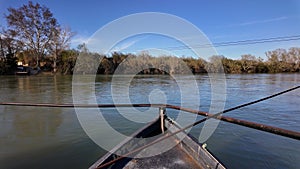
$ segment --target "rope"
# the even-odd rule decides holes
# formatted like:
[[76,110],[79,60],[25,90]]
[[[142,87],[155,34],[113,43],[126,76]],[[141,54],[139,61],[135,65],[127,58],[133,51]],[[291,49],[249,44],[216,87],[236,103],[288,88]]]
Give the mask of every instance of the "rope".
[[138,152],[155,144],[166,139],[175,135],[187,129],[206,121],[209,119],[213,118],[220,119],[220,115],[237,109],[261,102],[265,100],[267,100],[283,94],[297,89],[300,88],[300,86],[296,86],[296,87],[291,88],[283,91],[264,98],[260,99],[247,103],[231,108],[225,110],[220,112],[213,115],[207,116],[207,117],[193,123],[184,127],[181,129],[167,135],[161,137],[156,140],[138,148],[119,157],[106,163],[99,166],[96,168],[98,169],[106,167],[124,158],[124,157],[128,157],[130,155]]

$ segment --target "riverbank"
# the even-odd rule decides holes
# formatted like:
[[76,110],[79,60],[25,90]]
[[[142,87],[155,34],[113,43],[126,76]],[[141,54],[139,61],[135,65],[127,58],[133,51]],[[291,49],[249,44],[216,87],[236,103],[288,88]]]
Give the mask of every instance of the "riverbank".
[[[40,60],[45,64],[40,69],[53,72],[54,69],[58,70],[56,72],[64,75],[73,74],[76,65],[77,70],[82,72],[84,74],[89,74],[97,72],[97,74],[102,74],[129,73],[133,70],[139,70],[134,74],[184,74],[187,72],[195,74],[211,72],[223,72],[229,74],[260,73],[289,73],[300,72],[300,48],[293,47],[288,50],[282,49],[278,49],[266,52],[267,59],[265,60],[260,57],[257,57],[249,54],[241,56],[241,59],[232,59],[221,55],[219,56],[212,56],[205,60],[200,58],[190,57],[162,56],[156,57],[149,54],[127,54],[114,52],[114,53],[107,55],[102,55],[95,53],[87,52],[89,51],[82,52],[75,50],[67,50],[62,52],[54,65],[52,58],[45,58]],[[5,58],[0,59],[0,74],[12,74],[16,69],[16,62],[21,59],[16,57],[14,58]],[[34,63],[33,57],[31,62]],[[79,57],[81,61],[77,61]],[[22,59],[21,62],[25,62]]]

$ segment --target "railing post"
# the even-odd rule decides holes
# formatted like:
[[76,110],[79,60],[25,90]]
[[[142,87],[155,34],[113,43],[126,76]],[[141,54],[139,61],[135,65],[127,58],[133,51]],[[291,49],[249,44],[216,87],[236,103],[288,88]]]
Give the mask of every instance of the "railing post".
[[164,119],[166,108],[164,107],[159,107],[159,113],[161,121],[161,128],[163,134],[164,132]]

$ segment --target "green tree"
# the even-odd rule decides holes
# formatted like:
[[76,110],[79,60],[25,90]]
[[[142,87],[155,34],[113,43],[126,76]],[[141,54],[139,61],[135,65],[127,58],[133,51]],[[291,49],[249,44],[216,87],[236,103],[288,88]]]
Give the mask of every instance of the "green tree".
[[59,66],[58,64],[58,69],[60,72],[61,73],[66,75],[67,74],[73,74],[74,68],[76,61],[77,58],[79,54],[79,52],[75,50],[65,50],[61,52],[60,56],[61,58]]

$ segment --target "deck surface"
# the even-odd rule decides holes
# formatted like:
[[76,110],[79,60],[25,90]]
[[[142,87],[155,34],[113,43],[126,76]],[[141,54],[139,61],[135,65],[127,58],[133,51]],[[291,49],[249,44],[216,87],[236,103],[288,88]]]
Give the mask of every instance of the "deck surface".
[[186,152],[181,149],[179,145],[177,145],[168,151],[158,155],[151,157],[146,158],[134,159],[127,164],[124,168],[127,169],[196,169],[201,167],[186,153]]
[[[131,157],[126,157],[104,168],[111,169],[118,169],[122,168],[129,169],[195,169],[204,168],[225,169],[225,167],[221,164],[206,150],[191,137],[184,133],[180,133],[158,142],[138,152],[134,153],[132,151],[139,147],[146,145],[161,137],[155,138],[153,136],[161,135],[160,123],[159,119],[146,126],[135,133],[134,133],[132,137],[138,138],[150,138],[148,139],[141,142],[134,140],[125,140],[117,146],[111,151],[116,153],[109,153],[104,156],[92,165],[89,169],[94,169],[115,159],[120,156],[118,154],[124,154],[132,152]],[[169,134],[180,129],[168,120],[165,120],[165,126],[169,130],[165,130],[165,134]],[[176,127],[174,128],[170,127],[173,125]],[[153,154],[158,154],[154,156],[150,156]],[[179,138],[184,138],[180,141]],[[175,145],[174,148],[170,146]],[[169,149],[169,150],[165,152],[163,151]],[[148,157],[146,158],[139,158],[141,157]],[[152,136],[154,138],[150,139]]]

